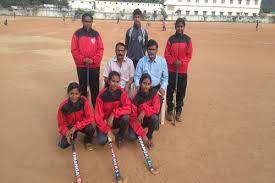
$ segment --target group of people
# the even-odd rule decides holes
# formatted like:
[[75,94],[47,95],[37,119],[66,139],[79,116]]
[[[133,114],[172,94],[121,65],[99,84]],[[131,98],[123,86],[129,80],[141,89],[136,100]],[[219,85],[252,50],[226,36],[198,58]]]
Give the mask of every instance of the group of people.
[[[185,20],[181,18],[177,19],[175,25],[176,33],[169,38],[167,42],[164,57],[157,56],[158,48],[158,43],[152,39],[148,40],[148,33],[141,25],[141,11],[137,8],[133,13],[134,25],[126,31],[125,44],[120,42],[115,45],[115,56],[110,59],[106,64],[103,75],[105,84],[103,88],[99,92],[100,67],[104,49],[102,40],[99,33],[92,28],[93,17],[88,13],[83,14],[82,19],[83,27],[77,30],[73,35],[71,45],[71,52],[76,65],[79,84],[75,82],[69,84],[67,89],[68,97],[60,105],[58,111],[58,123],[59,131],[62,137],[58,145],[62,148],[66,148],[71,145],[71,140],[76,138],[78,132],[85,133],[84,144],[88,150],[92,150],[92,141],[95,131],[98,144],[103,145],[107,143],[108,139],[115,140],[118,147],[122,145],[126,136],[131,140],[136,140],[138,136],[141,136],[149,149],[153,148],[153,135],[154,131],[159,129],[159,115],[162,104],[162,100],[166,94],[167,106],[166,119],[171,121],[173,116],[173,111],[176,110],[176,120],[180,123],[187,82],[187,75],[188,65],[192,56],[192,45],[191,38],[184,33],[185,24]],[[174,109],[173,98],[173,92],[176,92],[176,107]],[[88,95],[87,88],[89,83],[91,100],[87,100]],[[177,86],[175,86],[176,76],[178,79]],[[114,136],[114,129],[119,129]]]

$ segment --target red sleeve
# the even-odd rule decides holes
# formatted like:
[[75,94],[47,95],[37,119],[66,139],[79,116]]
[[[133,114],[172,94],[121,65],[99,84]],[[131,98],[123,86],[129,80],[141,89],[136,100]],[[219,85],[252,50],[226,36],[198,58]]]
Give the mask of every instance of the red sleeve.
[[170,42],[169,41],[168,39],[166,46],[164,56],[166,60],[167,63],[171,65],[172,64],[178,59],[176,58],[173,56],[172,55],[172,46]]
[[113,111],[114,118],[118,118],[123,115],[127,115],[131,113],[131,101],[129,100],[127,95],[125,91],[122,90],[122,94],[121,97],[120,102],[122,106],[115,109]]
[[136,135],[141,136],[142,136],[142,137],[146,135],[146,134],[140,123],[137,120],[137,109],[136,105],[132,104],[131,107],[132,105],[131,114],[130,125],[136,134]]
[[183,60],[183,64],[185,65],[189,63],[192,57],[193,47],[192,48],[192,43],[191,38],[189,43],[187,43],[187,48],[185,56]]
[[158,114],[160,109],[160,99],[158,94],[156,93],[152,99],[152,104],[151,102],[147,102],[141,105],[140,106],[140,111],[144,111],[145,112],[145,116],[148,117],[150,117],[155,114]]
[[95,65],[99,65],[99,67],[103,56],[103,53],[104,49],[102,40],[99,34],[96,39],[97,48],[96,53],[92,59]]
[[64,115],[61,110],[61,105],[58,110],[57,119],[58,119],[58,123],[59,133],[64,136],[65,136],[68,130],[67,125],[66,119]]
[[71,52],[73,57],[76,64],[84,64],[83,59],[84,61],[84,56],[80,53],[78,43],[78,39],[76,35],[74,34],[72,38],[71,45]]
[[110,128],[104,119],[103,104],[104,106],[103,102],[100,97],[97,97],[96,101],[95,110],[95,119],[97,126],[101,132],[103,132],[107,134],[110,130]]
[[82,121],[77,121],[74,125],[75,129],[77,130],[81,130],[89,124],[92,124],[94,121],[94,115],[92,114],[90,105],[88,101],[89,100],[85,100],[84,107],[84,115],[85,115]]

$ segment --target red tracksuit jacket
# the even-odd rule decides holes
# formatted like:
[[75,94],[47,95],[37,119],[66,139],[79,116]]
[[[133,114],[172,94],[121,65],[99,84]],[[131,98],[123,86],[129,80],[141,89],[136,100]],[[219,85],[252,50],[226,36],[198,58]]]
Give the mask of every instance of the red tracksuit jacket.
[[131,112],[131,103],[126,93],[123,89],[119,87],[114,93],[109,92],[107,88],[102,89],[99,93],[96,100],[95,111],[96,111],[95,116],[96,124],[100,131],[107,134],[110,130],[112,128],[108,125],[106,121],[112,113],[114,116],[114,118],[118,118],[124,115],[129,115]]
[[132,102],[132,111],[131,116],[130,125],[135,132],[138,136],[145,136],[146,134],[141,125],[137,120],[138,115],[143,111],[145,112],[145,117],[150,117],[155,114],[158,114],[160,109],[160,98],[157,92],[157,90],[151,90],[148,95],[142,95],[141,93],[137,93]]
[[72,38],[71,45],[71,52],[74,59],[75,63],[78,68],[82,68],[86,67],[84,61],[85,58],[90,58],[93,62],[90,66],[90,68],[96,68],[100,67],[101,62],[104,50],[102,41],[100,36],[98,32],[92,29],[91,28],[88,32],[85,28],[82,28],[77,30],[74,34]]
[[88,124],[92,124],[95,120],[94,119],[94,115],[92,114],[90,105],[88,100],[84,96],[80,96],[82,97],[74,104],[68,99],[66,99],[60,104],[57,115],[59,132],[61,135],[65,136],[67,131],[68,131],[68,126],[73,126],[77,130],[81,130],[87,126]]
[[176,60],[180,60],[182,63],[181,67],[179,69],[179,73],[184,74],[182,73],[187,73],[189,63],[192,57],[192,51],[193,51],[191,38],[188,35],[184,34],[174,34],[169,38],[167,42],[165,51],[164,56],[166,60],[169,72],[176,72],[176,68],[173,65],[173,64]]

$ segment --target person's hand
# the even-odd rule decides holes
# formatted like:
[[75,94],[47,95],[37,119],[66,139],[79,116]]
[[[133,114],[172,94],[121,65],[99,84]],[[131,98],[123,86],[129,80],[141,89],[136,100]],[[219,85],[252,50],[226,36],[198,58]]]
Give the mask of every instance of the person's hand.
[[107,120],[107,124],[108,124],[110,128],[111,126],[112,128],[113,124],[114,117],[112,113]]
[[107,133],[108,139],[108,140],[113,141],[115,139],[114,135],[111,130]]
[[176,67],[177,68],[181,66],[182,64],[183,63],[179,60],[177,60],[173,63],[174,67]]
[[148,141],[148,137],[145,135],[146,136],[142,137],[143,141],[146,142]]
[[159,93],[160,96],[163,97],[165,96],[165,90],[162,88],[160,88],[158,93]]
[[73,127],[69,130],[71,139],[73,139],[74,134],[76,130],[75,127]]
[[87,58],[86,59],[85,57],[84,62],[86,65],[87,66],[93,63],[93,61],[91,59]]
[[69,130],[66,132],[66,138],[68,143],[71,144],[71,134]]
[[144,117],[145,116],[145,112],[143,110],[139,115],[137,119],[137,121],[141,123],[142,125]]
[[129,93],[130,89],[130,84],[128,82],[125,84],[125,88],[124,89],[126,93]]

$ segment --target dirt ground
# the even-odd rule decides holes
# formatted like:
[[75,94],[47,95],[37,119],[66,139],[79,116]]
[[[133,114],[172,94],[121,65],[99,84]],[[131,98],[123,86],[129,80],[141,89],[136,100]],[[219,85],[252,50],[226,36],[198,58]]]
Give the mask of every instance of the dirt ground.
[[[155,149],[149,152],[153,159],[153,163],[159,168],[160,174],[155,177],[146,170],[142,153],[137,143],[127,142],[126,146],[120,150],[115,149],[122,175],[130,183],[275,183],[275,55],[275,25],[260,25],[260,30],[256,33],[254,24],[216,23],[187,23],[186,32],[193,38],[194,52],[189,71],[188,87],[186,103],[184,110],[184,122],[174,127],[167,122],[155,135]],[[73,170],[71,149],[62,150],[57,147],[59,136],[57,129],[56,113],[61,100],[65,97],[65,88],[69,82],[77,80],[75,66],[70,51],[70,43],[73,32],[82,25],[80,20],[73,22],[69,19],[64,26],[62,19],[50,18],[31,18],[16,17],[16,19],[9,18],[9,26],[0,25],[0,79],[1,93],[0,97],[1,105],[0,151],[1,163],[0,170],[1,182],[12,183],[20,182],[61,183],[73,182]],[[77,148],[80,170],[85,183],[101,183],[114,182],[113,171],[110,152],[108,146],[102,147],[96,146],[96,150],[87,152],[79,140]],[[102,70],[105,62],[114,54],[114,44],[119,41],[124,42],[125,32],[133,23],[122,21],[118,24],[114,21],[105,21],[95,20],[94,27],[101,34],[105,49]],[[156,22],[147,28],[150,38],[156,39],[159,43],[159,55],[163,55],[166,42],[169,36],[174,33],[173,23],[169,23],[167,32],[161,31],[161,22]]]

